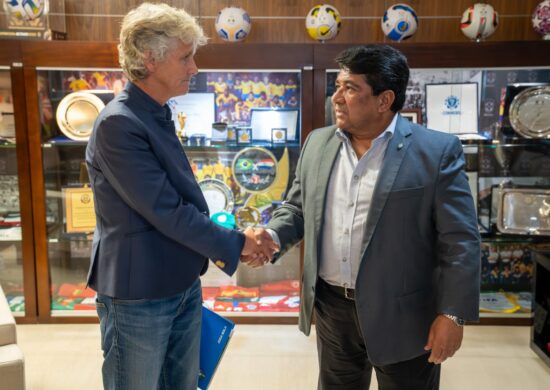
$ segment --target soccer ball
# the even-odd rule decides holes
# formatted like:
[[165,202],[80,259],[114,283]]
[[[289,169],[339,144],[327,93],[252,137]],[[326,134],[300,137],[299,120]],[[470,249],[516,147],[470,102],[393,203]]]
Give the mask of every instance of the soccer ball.
[[545,40],[550,40],[550,0],[545,0],[538,4],[533,13],[532,18],[532,23],[533,27],[537,33],[541,34]]
[[310,37],[316,40],[324,41],[335,38],[339,32],[341,25],[341,16],[337,9],[331,5],[321,4],[313,7],[308,13],[305,24],[307,30]]
[[251,27],[251,20],[249,14],[244,9],[237,7],[226,7],[219,12],[215,22],[215,28],[219,36],[226,41],[235,42],[244,40],[249,34]]
[[460,27],[463,33],[470,39],[478,41],[493,34],[499,23],[498,14],[491,5],[482,3],[477,3],[465,10],[462,16]]
[[416,32],[418,25],[418,18],[413,8],[406,4],[395,4],[388,8],[384,14],[381,21],[382,30],[387,37],[394,41],[401,41],[410,38]]
[[45,6],[45,2],[42,0],[4,0],[4,7],[7,14],[12,15],[17,19],[26,21],[30,21],[36,19],[41,16],[44,11]]

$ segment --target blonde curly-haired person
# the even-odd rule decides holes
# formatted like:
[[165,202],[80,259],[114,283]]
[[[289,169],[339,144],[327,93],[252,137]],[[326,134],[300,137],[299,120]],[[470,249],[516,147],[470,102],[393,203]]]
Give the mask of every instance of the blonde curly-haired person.
[[198,380],[201,319],[201,288],[199,275],[206,271],[209,258],[229,276],[235,272],[241,255],[265,251],[264,256],[271,255],[270,250],[257,245],[250,231],[240,232],[219,227],[209,219],[207,204],[197,184],[187,157],[178,140],[167,102],[170,97],[187,94],[191,78],[198,72],[194,59],[196,49],[206,43],[203,31],[193,18],[183,10],[160,4],[145,3],[126,14],[121,27],[119,50],[120,65],[129,81],[124,88],[106,107],[98,117],[86,151],[86,160],[94,193],[97,224],[94,236],[88,284],[96,291],[104,360],[102,371],[105,389],[129,390],[174,389],[196,390]]

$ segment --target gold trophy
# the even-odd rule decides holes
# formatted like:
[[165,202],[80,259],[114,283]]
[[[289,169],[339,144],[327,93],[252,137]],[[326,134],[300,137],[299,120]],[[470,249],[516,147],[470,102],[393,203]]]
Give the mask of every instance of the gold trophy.
[[187,142],[188,138],[185,134],[185,126],[187,117],[185,113],[181,111],[177,113],[177,117],[179,126],[179,128],[176,132],[177,135],[180,140],[180,142],[185,143]]

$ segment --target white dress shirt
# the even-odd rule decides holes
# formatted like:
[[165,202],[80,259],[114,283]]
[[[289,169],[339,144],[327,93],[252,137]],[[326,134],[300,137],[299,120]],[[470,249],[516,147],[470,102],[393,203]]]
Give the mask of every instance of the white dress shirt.
[[[372,141],[370,149],[358,160],[349,138],[341,129],[336,129],[336,136],[341,140],[342,144],[333,166],[328,186],[324,209],[324,224],[320,260],[319,276],[329,284],[354,289],[362,254],[364,234],[364,230],[373,193],[389,141],[393,135],[399,115],[395,115],[389,126],[376,138]],[[280,245],[280,240],[275,231],[267,229],[276,243]]]
[[330,284],[354,289],[361,259],[363,245],[364,231],[372,197],[378,176],[389,141],[395,130],[398,115],[395,115],[389,126],[376,138],[372,141],[370,149],[358,160],[349,138],[340,128],[336,130],[337,137],[342,141],[342,145],[334,163],[328,185],[324,209],[324,223],[320,259],[319,276]]

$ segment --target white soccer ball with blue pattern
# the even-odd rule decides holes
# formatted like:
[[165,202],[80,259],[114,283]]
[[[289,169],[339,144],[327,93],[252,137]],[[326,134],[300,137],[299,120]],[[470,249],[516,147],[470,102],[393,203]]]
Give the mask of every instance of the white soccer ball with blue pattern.
[[215,28],[219,36],[223,39],[230,42],[235,42],[244,40],[250,32],[251,28],[251,20],[249,15],[243,8],[237,7],[226,7],[219,12],[215,22]]
[[20,20],[28,21],[33,20],[41,16],[44,11],[45,6],[45,2],[41,0],[4,0],[4,6],[6,13],[10,16]]
[[418,24],[418,19],[416,13],[413,8],[406,4],[401,3],[393,5],[387,9],[382,18],[381,23],[382,29],[385,35],[390,39],[398,42],[409,38],[413,36],[417,30]]

